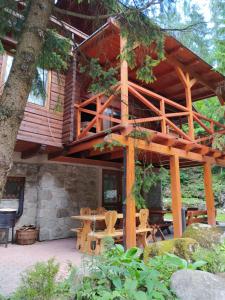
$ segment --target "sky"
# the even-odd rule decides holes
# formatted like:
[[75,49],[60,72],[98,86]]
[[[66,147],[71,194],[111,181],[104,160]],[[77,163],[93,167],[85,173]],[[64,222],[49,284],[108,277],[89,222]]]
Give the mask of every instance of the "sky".
[[[204,15],[206,21],[209,21],[210,19],[210,7],[209,9],[210,0],[190,0],[193,2],[191,3],[198,4],[201,10],[201,11]],[[218,0],[213,0],[216,1]]]

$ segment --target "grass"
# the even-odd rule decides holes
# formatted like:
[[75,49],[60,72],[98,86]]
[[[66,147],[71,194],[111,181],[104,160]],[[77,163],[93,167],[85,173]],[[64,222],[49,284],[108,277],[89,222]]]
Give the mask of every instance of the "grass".
[[[219,222],[225,222],[225,213],[219,212],[217,214],[216,220]],[[172,220],[172,214],[170,213],[166,214],[165,213],[164,218],[167,220]]]

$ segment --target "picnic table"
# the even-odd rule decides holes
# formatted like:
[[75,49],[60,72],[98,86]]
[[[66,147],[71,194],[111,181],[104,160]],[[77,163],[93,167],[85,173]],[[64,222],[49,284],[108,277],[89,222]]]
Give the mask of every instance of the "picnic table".
[[[93,230],[96,222],[105,221],[105,215],[103,214],[99,215],[83,215],[71,216],[72,219],[81,221],[83,223],[83,227],[81,228],[79,228],[79,241],[76,248],[83,252],[87,252],[88,246],[89,240],[88,242],[88,237]],[[123,215],[122,213],[118,213],[117,215],[117,219],[123,219]],[[107,232],[111,224],[106,224],[105,223],[106,227],[105,231]],[[73,229],[71,230],[78,233],[78,231],[77,229]],[[136,217],[139,217],[139,213],[136,213]]]

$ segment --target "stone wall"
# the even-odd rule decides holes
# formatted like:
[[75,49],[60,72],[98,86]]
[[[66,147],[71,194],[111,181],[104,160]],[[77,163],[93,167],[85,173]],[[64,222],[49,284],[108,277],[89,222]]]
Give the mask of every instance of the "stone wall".
[[[23,225],[27,225],[34,224],[40,227],[40,231],[39,240],[48,240],[68,237],[71,236],[70,228],[78,225],[69,216],[79,214],[80,207],[88,206],[95,209],[98,205],[99,197],[99,181],[101,169],[94,167],[89,167],[77,165],[70,165],[47,163],[42,164],[22,163],[14,163],[10,176],[19,176],[26,177],[25,185],[24,210],[22,217],[18,221],[16,225],[17,228]],[[0,200],[0,206],[11,205],[11,207],[15,207],[15,200],[11,202],[7,200]]]

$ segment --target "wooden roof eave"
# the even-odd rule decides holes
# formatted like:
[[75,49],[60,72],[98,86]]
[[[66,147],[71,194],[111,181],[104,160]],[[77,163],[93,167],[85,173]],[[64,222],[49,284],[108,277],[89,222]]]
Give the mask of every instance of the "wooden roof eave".
[[[224,105],[225,95],[218,93],[218,87],[221,83],[225,82],[225,77],[220,73],[213,69],[213,67],[208,64],[197,55],[174,38],[168,35],[169,43],[174,45],[173,49],[166,49],[166,59],[161,64],[165,62],[173,67],[175,65],[180,67],[184,72],[188,72],[191,76],[191,77],[196,78],[201,87],[202,86],[206,87],[206,91],[203,96],[202,92],[195,91],[195,95],[193,98],[193,102],[204,98],[208,98],[217,95],[222,105]],[[87,39],[78,46],[80,50],[88,52],[91,48],[93,53],[95,47],[99,48],[104,45],[104,40],[108,33],[114,33],[119,34],[119,28],[114,21],[110,19],[110,20],[95,32]],[[185,59],[185,55],[191,57],[191,61],[186,64],[181,61]],[[161,91],[159,91],[160,88],[154,90],[159,94],[166,96],[163,92],[165,89],[163,86]],[[202,72],[197,72],[193,67],[197,65]],[[139,44],[136,44],[133,50],[138,51]],[[119,53],[119,48],[117,49],[111,49],[112,52]],[[207,73],[207,77],[210,77],[210,80],[205,78],[205,72]],[[152,89],[150,84],[148,89]],[[114,56],[117,57],[116,53]],[[160,65],[157,67],[160,68]],[[154,83],[151,85],[154,86]],[[171,97],[173,98],[173,94]]]

